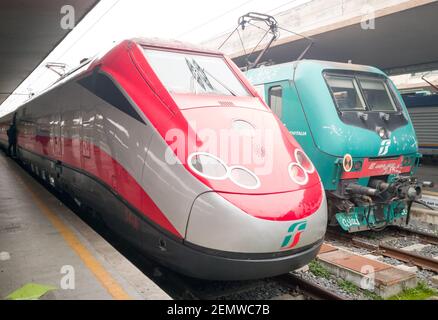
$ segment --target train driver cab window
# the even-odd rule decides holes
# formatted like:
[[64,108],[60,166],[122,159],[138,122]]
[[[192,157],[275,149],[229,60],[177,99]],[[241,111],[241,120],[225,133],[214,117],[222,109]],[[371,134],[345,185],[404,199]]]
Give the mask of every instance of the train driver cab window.
[[366,101],[371,111],[380,111],[384,112],[393,111],[397,111],[397,108],[387,85],[384,80],[376,78],[377,79],[367,78],[358,78]]
[[341,111],[362,111],[366,109],[366,107],[361,95],[357,82],[354,77],[340,76],[336,76],[326,75],[325,77],[337,107]]
[[268,98],[268,104],[272,111],[280,118],[282,117],[282,101],[283,97],[282,96],[282,87],[280,86],[274,86],[269,89]]
[[144,49],[145,56],[156,74],[162,83],[170,93],[179,93],[203,95],[250,96],[247,90],[236,75],[230,68],[222,56],[195,54],[187,52],[183,52],[148,49]]

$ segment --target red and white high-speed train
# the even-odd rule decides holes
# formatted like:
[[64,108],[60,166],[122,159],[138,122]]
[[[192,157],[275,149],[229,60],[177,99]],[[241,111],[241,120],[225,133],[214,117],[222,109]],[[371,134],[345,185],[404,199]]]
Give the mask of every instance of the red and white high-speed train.
[[[108,226],[144,252],[170,268],[196,278],[223,280],[250,279],[282,274],[308,263],[317,254],[325,234],[327,215],[326,200],[318,173],[293,137],[264,103],[233,62],[223,54],[180,43],[143,39],[121,41],[102,57],[87,62],[63,77],[43,93],[29,100],[16,111],[18,139],[18,159],[41,178],[70,195],[79,203],[94,208]],[[11,114],[0,119],[0,144],[7,146],[6,132],[12,121]]]

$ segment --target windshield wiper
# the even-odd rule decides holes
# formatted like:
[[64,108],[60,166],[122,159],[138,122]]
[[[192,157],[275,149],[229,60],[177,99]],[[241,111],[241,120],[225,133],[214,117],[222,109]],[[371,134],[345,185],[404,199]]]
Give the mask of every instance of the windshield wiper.
[[216,91],[215,90],[213,86],[208,79],[206,75],[207,74],[208,75],[214,80],[218,83],[232,95],[237,97],[237,94],[222,82],[218,79],[210,72],[200,66],[195,59],[192,58],[192,62],[190,62],[186,57],[185,59],[187,64],[192,74],[192,76],[201,86],[204,90],[206,90],[206,86],[210,88],[212,91]]
[[238,95],[234,92],[227,86],[222,82],[220,81],[208,71],[202,68],[203,72],[207,73],[210,77],[211,77],[230,93],[231,95],[236,96]]
[[[193,79],[201,86],[204,91],[207,91],[207,87],[209,87],[209,89],[214,90],[214,89],[210,82],[205,74],[204,70],[192,59],[192,62],[189,61],[189,59],[185,58],[186,63],[191,73]],[[195,93],[197,93],[196,88],[195,89]]]

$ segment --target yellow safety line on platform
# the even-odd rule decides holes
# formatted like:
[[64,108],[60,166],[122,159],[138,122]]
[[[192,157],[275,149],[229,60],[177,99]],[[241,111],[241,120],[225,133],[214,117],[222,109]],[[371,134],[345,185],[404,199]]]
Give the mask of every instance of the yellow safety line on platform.
[[32,197],[39,208],[43,212],[53,225],[62,235],[67,243],[77,254],[88,268],[95,276],[112,297],[117,300],[130,300],[132,299],[125,291],[88,250],[73,233],[50,208],[41,201],[36,193],[26,183],[25,185],[29,190]]

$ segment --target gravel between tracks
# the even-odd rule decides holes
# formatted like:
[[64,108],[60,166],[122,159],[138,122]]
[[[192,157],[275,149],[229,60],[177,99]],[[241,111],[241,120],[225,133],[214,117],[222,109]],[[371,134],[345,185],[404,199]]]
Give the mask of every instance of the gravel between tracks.
[[[387,241],[387,244],[400,248],[419,243],[422,241],[415,236],[401,236],[399,232],[392,230],[386,230],[379,233],[373,232],[366,232],[357,234],[357,237],[369,243],[377,245],[381,241]],[[375,253],[371,250],[356,247],[347,240],[328,240],[327,242],[355,253],[363,255]],[[419,281],[423,281],[432,287],[432,283],[431,279],[436,273],[418,268],[417,277]],[[434,245],[426,247],[417,253],[430,257],[438,257],[438,246]],[[382,257],[377,260],[396,266],[401,265],[406,263],[390,257]],[[430,230],[419,229],[415,227],[411,227],[412,229],[430,233]]]
[[276,282],[267,280],[262,280],[259,285],[247,291],[231,294],[227,295],[223,297],[219,297],[218,300],[266,300],[275,299],[281,297],[290,296],[290,300],[295,296],[300,296],[299,292],[294,291],[285,287],[283,287]]
[[320,277],[315,276],[314,274],[309,271],[305,272],[294,272],[294,274],[302,278],[325,288],[325,289],[344,297],[350,300],[370,300],[370,297],[365,295],[361,290],[357,290],[357,292],[351,292],[346,290],[339,285],[340,279],[332,275],[328,278]]

